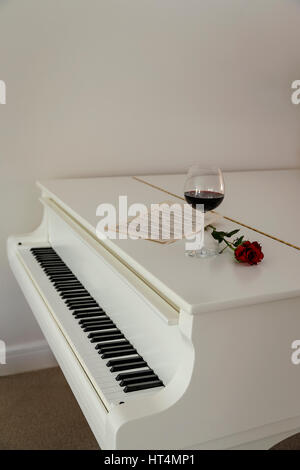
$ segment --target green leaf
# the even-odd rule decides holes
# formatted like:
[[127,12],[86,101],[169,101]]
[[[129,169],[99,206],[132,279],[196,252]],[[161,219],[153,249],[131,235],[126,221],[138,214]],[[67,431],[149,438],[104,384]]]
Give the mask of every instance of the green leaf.
[[228,238],[229,238],[240,231],[240,229],[236,229],[230,232],[228,232],[224,235]]
[[237,247],[241,244],[242,244],[244,237],[245,236],[242,236],[238,238],[234,241],[233,245],[236,247]]
[[218,241],[219,241],[219,243],[223,241],[224,237],[226,234],[225,232],[219,231],[214,230],[212,233],[213,238]]
[[236,229],[230,232],[218,231],[214,229],[213,228],[212,234],[211,232],[212,237],[220,243],[224,241],[225,241],[225,237],[228,238],[232,237],[232,236],[238,232],[239,232],[240,229]]

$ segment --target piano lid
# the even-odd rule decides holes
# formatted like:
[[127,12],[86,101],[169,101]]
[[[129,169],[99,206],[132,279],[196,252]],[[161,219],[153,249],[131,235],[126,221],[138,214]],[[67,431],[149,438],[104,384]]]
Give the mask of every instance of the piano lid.
[[[241,234],[245,234],[245,239],[258,240],[262,245],[265,256],[264,262],[257,266],[246,266],[235,262],[229,249],[220,256],[203,259],[188,258],[184,254],[184,240],[179,240],[168,246],[146,240],[106,240],[102,242],[124,262],[167,300],[179,309],[183,309],[191,313],[197,313],[225,309],[235,306],[255,304],[266,301],[277,300],[300,295],[300,252],[283,244],[228,221],[221,219],[220,228],[225,229],[241,228]],[[119,195],[128,195],[128,205],[139,202],[148,206],[152,203],[157,203],[167,200],[165,194],[131,177],[103,177],[101,178],[67,179],[45,181],[37,184],[43,190],[43,196],[50,198],[90,233],[94,235],[100,218],[96,216],[96,208],[101,203],[111,203],[117,206]],[[251,203],[251,194],[249,194],[249,206]],[[168,195],[167,199],[172,201],[172,196]],[[247,204],[245,204],[245,212],[247,215]],[[179,200],[174,197],[174,202]]]

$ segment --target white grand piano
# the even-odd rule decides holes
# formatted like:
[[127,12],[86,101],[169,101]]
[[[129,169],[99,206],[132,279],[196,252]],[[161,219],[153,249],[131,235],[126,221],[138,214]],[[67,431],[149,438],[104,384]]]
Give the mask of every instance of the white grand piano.
[[228,218],[219,218],[218,227],[224,229],[240,228],[245,237],[262,243],[265,258],[260,265],[251,267],[235,263],[229,250],[217,257],[197,259],[184,256],[184,239],[165,245],[145,240],[99,240],[96,236],[96,207],[103,202],[117,204],[119,195],[127,195],[129,204],[136,202],[153,203],[182,197],[184,175],[176,175],[53,180],[38,183],[44,208],[42,224],[31,234],[9,237],[8,254],[11,267],[38,322],[101,448],[108,449],[263,449],[300,430],[300,367],[291,362],[292,342],[300,338],[300,237],[299,206],[300,196],[300,170],[263,172],[225,173],[226,193],[218,212]]

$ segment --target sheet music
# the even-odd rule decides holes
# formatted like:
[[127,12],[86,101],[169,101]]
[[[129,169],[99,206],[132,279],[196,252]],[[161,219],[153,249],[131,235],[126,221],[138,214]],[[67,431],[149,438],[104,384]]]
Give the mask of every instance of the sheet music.
[[[182,238],[191,238],[202,229],[203,219],[203,214],[199,215],[195,210],[188,206],[189,210],[184,210],[187,208],[187,204],[167,200],[157,204],[153,204],[136,216],[129,217],[124,221],[117,225],[115,230],[120,233],[126,234],[131,238],[139,238],[163,244],[168,244],[173,243]],[[215,222],[219,216],[211,212],[207,212],[204,218],[204,225],[205,227]],[[108,227],[108,231],[113,231],[114,227]],[[176,210],[173,210],[174,206]]]

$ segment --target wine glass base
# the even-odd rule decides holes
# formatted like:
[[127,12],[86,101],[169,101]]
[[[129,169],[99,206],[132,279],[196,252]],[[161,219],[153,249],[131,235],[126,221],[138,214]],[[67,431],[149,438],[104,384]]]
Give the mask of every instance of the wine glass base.
[[219,251],[217,249],[211,248],[202,247],[201,249],[197,250],[195,250],[185,251],[186,256],[190,257],[203,258],[219,255]]

